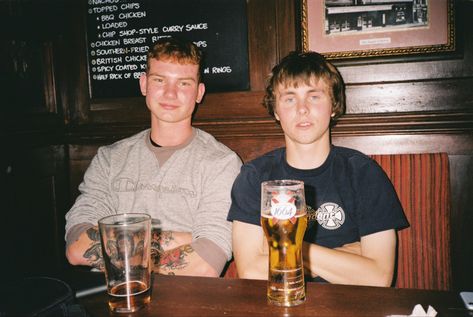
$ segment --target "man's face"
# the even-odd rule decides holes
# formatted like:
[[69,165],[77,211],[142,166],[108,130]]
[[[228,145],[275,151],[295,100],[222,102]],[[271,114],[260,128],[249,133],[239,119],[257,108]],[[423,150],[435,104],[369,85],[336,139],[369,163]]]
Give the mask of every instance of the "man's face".
[[149,69],[147,74],[143,74],[140,79],[140,88],[142,93],[146,98],[147,106],[151,112],[152,116],[152,122],[163,123],[179,123],[185,121],[191,122],[191,118],[196,102],[200,102],[204,94],[205,90],[204,84],[198,82],[198,65],[190,64],[180,64],[175,62],[152,59],[149,64]]
[[275,90],[276,101],[275,106],[275,117],[279,121],[284,132],[287,143],[300,144],[311,144],[319,142],[330,142],[329,135],[330,131],[329,127],[332,113],[332,100],[326,83],[322,80],[316,80],[314,77],[308,85],[302,82],[296,87],[292,84],[286,86],[280,85]]

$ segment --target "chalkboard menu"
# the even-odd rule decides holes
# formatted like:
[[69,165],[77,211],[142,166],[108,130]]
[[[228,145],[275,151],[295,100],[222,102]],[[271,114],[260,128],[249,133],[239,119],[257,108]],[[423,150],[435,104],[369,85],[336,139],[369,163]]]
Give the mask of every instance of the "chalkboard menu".
[[90,92],[93,98],[112,98],[141,96],[139,89],[138,78],[146,70],[146,53],[155,41],[163,37],[175,36],[192,41],[203,51],[205,57],[204,80],[208,92],[245,90],[249,88],[247,33],[246,0],[87,0],[87,37]]

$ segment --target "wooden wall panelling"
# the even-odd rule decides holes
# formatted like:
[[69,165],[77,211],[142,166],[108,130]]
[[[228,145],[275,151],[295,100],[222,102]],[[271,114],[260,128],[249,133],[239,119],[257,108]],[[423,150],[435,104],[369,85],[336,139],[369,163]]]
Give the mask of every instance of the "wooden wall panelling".
[[51,8],[47,6],[34,1],[5,1],[0,3],[0,17],[2,32],[2,36],[0,40],[0,71],[2,75],[0,81],[0,87],[3,105],[0,110],[2,122],[0,131],[5,134],[16,133],[23,135],[30,133],[35,134],[43,130],[61,130],[63,126],[62,113],[56,90],[55,44],[59,36],[59,32],[55,21],[52,17],[60,16],[62,10],[61,6]]
[[62,35],[57,46],[58,84],[58,92],[61,98],[65,116],[65,121],[69,124],[86,122],[89,117],[89,108],[88,87],[87,60],[85,40],[85,23],[84,18],[81,12],[85,12],[85,1],[72,1],[67,4],[68,8],[64,13],[63,24],[61,25]]
[[461,78],[427,79],[424,80],[380,82],[372,83],[350,83],[347,87],[346,91],[347,97],[347,114],[371,113],[414,112],[423,112],[434,111],[438,112],[453,111],[461,111],[473,108],[473,91],[469,88],[473,86],[473,77],[465,77]]
[[92,145],[69,145],[69,165],[70,175],[69,190],[71,194],[71,199],[68,208],[72,207],[72,205],[79,194],[78,186],[82,182],[84,174],[90,164],[91,161],[97,152],[99,146],[101,146],[97,144]]
[[[267,74],[269,73],[271,65],[277,61],[278,53],[277,45],[278,41],[278,31],[275,12],[278,5],[278,1],[251,0],[247,2],[248,10],[248,42],[250,66],[250,75],[251,91],[264,90],[264,82]],[[274,14],[268,14],[269,11]]]
[[4,259],[1,272],[2,280],[18,278],[29,275],[53,273],[65,267],[64,245],[64,215],[69,198],[65,159],[65,148],[61,145],[30,148],[26,147],[11,147],[2,159],[0,180],[1,185],[2,215],[2,226],[1,237],[4,242],[2,252]]
[[[295,50],[298,48],[297,41],[298,36],[296,33],[298,29],[296,23],[296,19],[298,11],[298,5],[292,1],[278,0],[278,5],[276,9],[276,18],[278,29],[277,33],[278,35],[277,46],[278,54],[276,62],[285,56],[290,52]],[[274,64],[268,65],[271,69],[274,65]]]
[[30,274],[43,274],[57,270],[65,265],[64,248],[64,214],[69,198],[64,139],[64,123],[58,89],[56,59],[56,46],[62,30],[64,8],[60,2],[52,1],[9,0],[0,2],[0,16],[2,35],[0,40],[1,62],[1,89],[6,91],[2,96],[0,139],[4,149],[0,163],[0,176],[2,208],[2,225],[1,236],[4,243],[3,247],[2,279],[18,278]]
[[450,169],[450,183],[452,195],[452,213],[451,217],[452,237],[452,265],[455,290],[473,290],[473,272],[471,268],[473,267],[473,171],[473,149],[469,154],[449,155]]

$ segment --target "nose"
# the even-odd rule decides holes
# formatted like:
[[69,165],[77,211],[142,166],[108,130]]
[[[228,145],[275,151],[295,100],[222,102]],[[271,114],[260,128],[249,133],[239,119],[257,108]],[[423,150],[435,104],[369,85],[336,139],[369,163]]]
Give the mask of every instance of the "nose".
[[177,94],[177,88],[175,84],[170,83],[165,86],[165,91],[164,93],[167,98],[175,98]]
[[304,101],[299,101],[297,105],[297,112],[302,115],[306,114],[310,111],[309,110],[307,103]]

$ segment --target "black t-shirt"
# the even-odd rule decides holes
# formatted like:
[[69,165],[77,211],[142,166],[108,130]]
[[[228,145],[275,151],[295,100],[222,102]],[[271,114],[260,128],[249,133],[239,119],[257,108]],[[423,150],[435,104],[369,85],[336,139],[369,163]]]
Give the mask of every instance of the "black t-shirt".
[[240,173],[234,183],[232,190],[232,203],[228,216],[229,221],[235,220],[260,226],[260,205],[261,185],[262,181],[281,179],[294,179],[304,181],[306,201],[308,216],[308,227],[303,240],[326,247],[333,248],[357,241],[363,236],[390,229],[400,229],[409,226],[395,191],[389,179],[379,165],[369,157],[355,150],[336,146],[332,146],[328,158],[320,167],[308,170],[302,170],[294,168],[287,164],[285,157],[285,148],[277,149],[243,165]]

